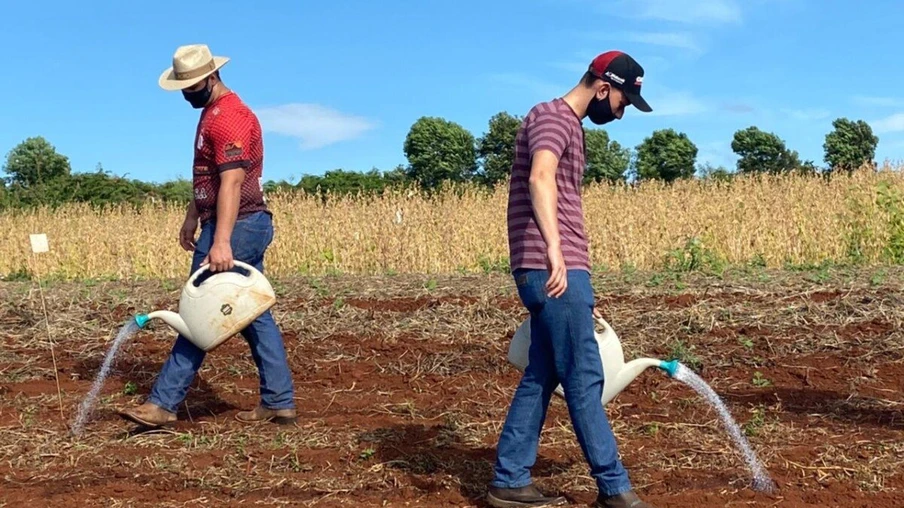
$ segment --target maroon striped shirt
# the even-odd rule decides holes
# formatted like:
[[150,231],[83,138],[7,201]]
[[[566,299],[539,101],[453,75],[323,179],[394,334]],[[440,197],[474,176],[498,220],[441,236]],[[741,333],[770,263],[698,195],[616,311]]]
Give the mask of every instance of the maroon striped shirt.
[[557,212],[561,246],[566,268],[591,270],[589,258],[587,237],[585,233],[581,197],[581,187],[585,165],[584,136],[581,120],[562,98],[538,104],[531,109],[523,121],[516,138],[514,158],[510,180],[507,216],[511,268],[547,269],[546,245],[534,216],[529,187],[530,165],[533,154],[538,150],[547,149],[557,156],[559,160],[556,176],[558,195]]

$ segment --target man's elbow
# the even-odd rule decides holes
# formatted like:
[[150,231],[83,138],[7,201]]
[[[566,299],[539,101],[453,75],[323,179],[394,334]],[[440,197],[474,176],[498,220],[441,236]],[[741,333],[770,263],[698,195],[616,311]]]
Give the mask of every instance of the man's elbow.
[[244,170],[240,169],[233,169],[221,173],[221,186],[231,189],[235,189],[240,188],[244,180]]
[[553,184],[554,180],[555,172],[544,168],[534,168],[531,172],[528,180],[530,187],[545,186]]
[[555,176],[558,163],[558,158],[551,152],[547,150],[538,150],[533,157],[529,179],[530,186],[543,185],[549,185],[555,181]]

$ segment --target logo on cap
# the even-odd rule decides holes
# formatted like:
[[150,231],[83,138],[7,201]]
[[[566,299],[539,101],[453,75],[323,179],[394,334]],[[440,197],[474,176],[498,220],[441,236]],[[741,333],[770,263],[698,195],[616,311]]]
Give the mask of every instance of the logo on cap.
[[624,84],[625,80],[625,79],[615,74],[611,71],[606,71],[604,75],[608,77],[619,84]]

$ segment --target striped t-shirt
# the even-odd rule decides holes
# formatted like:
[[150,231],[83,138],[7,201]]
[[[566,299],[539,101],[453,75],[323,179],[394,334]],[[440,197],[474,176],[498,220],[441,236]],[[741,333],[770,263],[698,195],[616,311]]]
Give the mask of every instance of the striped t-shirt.
[[559,159],[556,177],[558,200],[558,222],[561,246],[566,268],[590,270],[587,238],[585,234],[581,198],[581,187],[585,165],[584,136],[581,120],[562,98],[535,105],[524,119],[516,137],[514,159],[510,180],[507,216],[511,268],[548,269],[546,245],[534,216],[529,187],[531,159],[536,150],[545,149],[552,151]]

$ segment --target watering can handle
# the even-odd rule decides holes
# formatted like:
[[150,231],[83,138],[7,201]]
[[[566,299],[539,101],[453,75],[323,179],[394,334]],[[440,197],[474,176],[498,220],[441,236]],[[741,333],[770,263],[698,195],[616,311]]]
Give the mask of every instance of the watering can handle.
[[[189,285],[193,286],[196,279],[202,274],[209,269],[209,263],[203,265],[196,271],[192,274],[187,283]],[[250,272],[248,277],[255,277],[259,272],[252,266],[246,263],[239,260],[234,260],[234,265],[244,268]]]
[[607,321],[601,317],[595,317],[594,315],[594,319],[598,325],[602,327],[606,330],[611,330],[611,327]]

